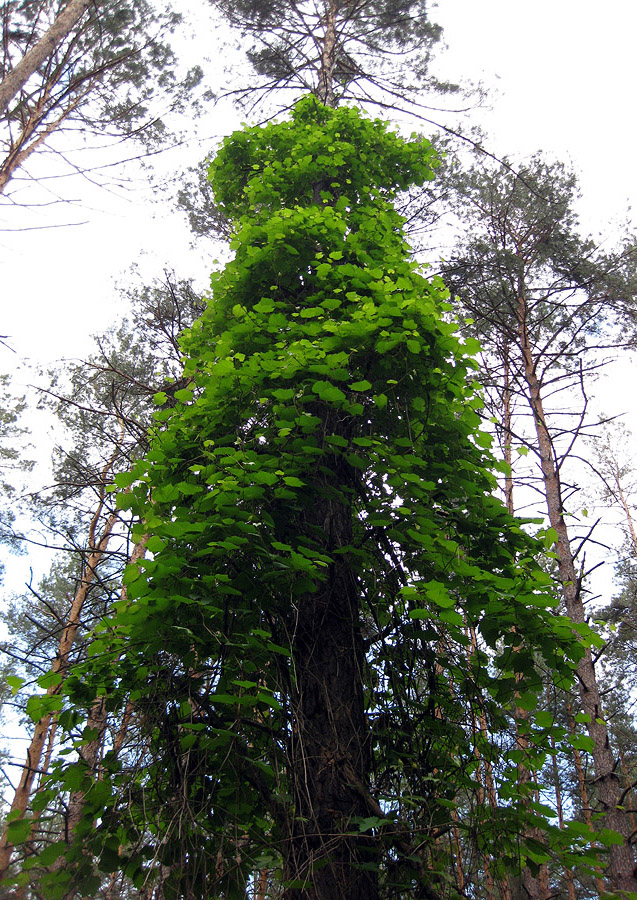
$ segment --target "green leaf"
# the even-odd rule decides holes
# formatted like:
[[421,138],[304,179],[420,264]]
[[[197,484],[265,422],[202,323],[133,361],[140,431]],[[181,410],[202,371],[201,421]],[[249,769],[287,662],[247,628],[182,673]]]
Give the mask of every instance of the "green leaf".
[[312,391],[322,400],[329,403],[340,404],[346,399],[345,394],[337,387],[329,382],[323,381],[316,381],[312,386]]
[[6,683],[11,687],[13,696],[17,694],[22,687],[25,682],[25,679],[18,676],[8,675],[5,679]]
[[455,606],[455,600],[449,594],[446,586],[441,583],[432,581],[423,584],[426,595],[431,600],[438,606],[444,608],[449,608]]
[[38,865],[43,866],[50,866],[63,856],[68,845],[65,841],[58,841],[43,848],[36,857]]
[[[146,546],[148,551],[152,553],[158,553],[163,549],[165,545],[165,541],[157,535],[152,535],[148,540]],[[131,580],[135,580],[134,576],[130,575]],[[139,568],[137,571],[137,578],[139,575]]]
[[534,718],[536,725],[540,728],[550,728],[553,724],[554,719],[552,713],[548,711],[538,711],[534,714]]
[[136,475],[129,471],[125,472],[122,472],[115,475],[114,481],[117,487],[121,489],[124,489],[130,486],[136,479]]
[[529,691],[521,694],[515,701],[515,705],[525,711],[532,711],[536,708],[538,701],[538,697],[535,692]]
[[17,845],[22,843],[27,840],[30,836],[33,823],[30,818],[24,818],[9,822],[7,832],[7,838],[10,843]]
[[305,486],[305,483],[297,477],[293,476],[286,476],[282,479],[285,484],[291,487],[301,487]]
[[607,847],[614,846],[612,845],[618,846],[624,844],[624,839],[622,835],[611,829],[607,828],[603,828],[595,834],[598,841]]
[[387,407],[388,399],[385,394],[380,394],[378,395],[374,395],[373,399],[375,404],[378,409],[383,409]]
[[358,824],[359,832],[364,833],[370,830],[387,824],[387,819],[374,816],[360,819]]
[[58,672],[50,671],[38,677],[37,682],[39,686],[46,690],[52,687],[58,686],[62,682],[63,678],[62,673]]
[[570,744],[576,749],[582,750],[589,753],[593,751],[595,745],[593,738],[587,735],[571,735],[568,739]]

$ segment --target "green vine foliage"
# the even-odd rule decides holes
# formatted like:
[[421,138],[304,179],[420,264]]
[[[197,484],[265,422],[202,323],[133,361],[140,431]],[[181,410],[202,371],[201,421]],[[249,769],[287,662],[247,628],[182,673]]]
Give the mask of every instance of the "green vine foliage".
[[[95,697],[102,694],[114,715],[132,701],[138,741],[117,758],[107,752],[101,780],[92,784],[80,761],[57,765],[48,790],[85,790],[84,815],[63,871],[52,872],[47,897],[63,896],[72,876],[85,892],[95,882],[91,867],[125,871],[138,886],[161,871],[166,898],[244,898],[249,879],[264,869],[285,898],[457,896],[451,835],[477,859],[489,859],[493,876],[562,857],[577,865],[594,864],[583,829],[558,830],[517,767],[539,772],[553,735],[561,747],[568,740],[546,711],[533,716],[545,673],[567,688],[587,634],[576,636],[569,621],[556,613],[554,587],[536,560],[544,550],[497,501],[489,436],[479,430],[481,399],[473,382],[475,341],[461,342],[448,318],[448,294],[439,279],[426,280],[412,260],[392,201],[398,191],[431,180],[437,159],[427,141],[403,138],[351,108],[328,109],[311,96],[297,103],[289,120],[241,130],[226,139],[209,173],[219,204],[234,224],[234,260],[213,276],[209,308],[183,338],[187,387],[175,392],[176,406],[160,408],[152,451],[128,474],[118,476],[119,506],[134,512],[150,553],[124,573],[128,596],[96,631],[89,661],[67,678],[60,723],[75,734]],[[484,791],[485,766],[497,781],[501,803],[494,809]]]

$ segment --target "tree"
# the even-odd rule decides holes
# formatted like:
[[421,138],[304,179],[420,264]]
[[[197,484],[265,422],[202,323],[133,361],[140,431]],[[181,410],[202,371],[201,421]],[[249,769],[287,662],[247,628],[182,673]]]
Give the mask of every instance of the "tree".
[[[36,681],[45,694],[31,698],[26,709],[35,724],[2,831],[0,846],[0,877],[5,876],[11,864],[15,837],[19,835],[25,852],[17,862],[23,870],[22,890],[37,873],[37,863],[56,850],[55,840],[67,841],[84,801],[84,792],[72,790],[65,809],[58,796],[38,807],[34,797],[55,755],[61,687],[71,665],[86,654],[85,640],[93,625],[109,611],[114,599],[126,594],[121,585],[122,569],[128,559],[126,515],[117,510],[109,488],[116,472],[125,471],[145,447],[153,407],[152,396],[161,388],[176,391],[175,377],[181,370],[177,335],[202,307],[190,284],[166,276],[165,281],[139,291],[130,290],[131,319],[98,340],[99,352],[86,362],[66,364],[55,375],[48,397],[66,431],[64,445],[56,450],[54,465],[54,486],[39,494],[33,508],[51,541],[67,551],[54,564],[51,574],[3,618],[11,633],[11,646],[1,647],[14,664],[7,683],[14,687],[25,681],[30,688]],[[97,771],[106,728],[112,723],[95,711],[88,732],[98,732],[93,740],[85,742],[80,753],[86,763],[93,753],[93,771]],[[140,558],[141,543],[132,552],[131,559]]]
[[[441,841],[454,827],[476,835],[502,868],[534,863],[540,845],[525,843],[515,744],[504,740],[518,697],[533,698],[544,690],[539,661],[567,683],[583,650],[567,619],[554,614],[551,582],[535,561],[538,545],[494,497],[488,437],[477,430],[480,401],[467,381],[476,366],[442,315],[447,294],[441,282],[426,282],[411,260],[392,200],[399,189],[431,178],[432,154],[427,141],[406,142],[349,108],[331,109],[309,96],[295,106],[291,120],[243,130],[227,139],[212,168],[218,204],[233,222],[236,259],[213,277],[213,303],[183,339],[186,386],[175,392],[175,409],[162,408],[149,457],[118,478],[120,507],[133,509],[153,557],[126,569],[127,598],[97,630],[89,659],[66,680],[67,715],[78,729],[99,697],[114,711],[134,702],[146,736],[136,769],[126,772],[106,753],[99,790],[90,794],[64,874],[86,893],[93,858],[105,870],[125,870],[139,887],[152,879],[155,860],[166,897],[243,897],[254,872],[281,867],[285,900],[436,896],[453,868]],[[482,801],[472,775],[477,757],[496,767],[508,800],[496,812]],[[527,765],[538,766],[552,727],[524,719]],[[82,763],[60,763],[47,789],[54,792],[84,778]],[[71,889],[59,872],[41,887],[52,899]],[[554,852],[578,855],[544,822]],[[472,731],[470,709],[485,725]]]
[[[201,77],[201,70],[196,66],[186,73],[177,73],[177,61],[166,39],[180,18],[169,9],[159,11],[147,0],[89,3],[84,0],[73,0],[65,4],[55,0],[11,0],[4,5],[2,24],[3,51],[0,88],[0,138],[3,158],[0,164],[0,192],[4,191],[16,171],[24,166],[34,152],[49,144],[54,136],[65,130],[78,131],[84,136],[134,137],[149,146],[162,139],[165,126],[161,118],[188,96]],[[159,90],[163,99],[161,115],[153,107],[153,95]]]
[[[348,100],[359,104],[401,109],[407,107],[414,113],[419,107],[422,91],[439,95],[459,92],[458,86],[439,81],[430,71],[433,52],[442,35],[442,29],[429,19],[427,0],[322,0],[313,3],[294,0],[210,0],[211,5],[250,42],[246,52],[253,71],[247,86],[227,91],[240,103],[257,105],[260,100],[273,95],[282,106],[281,98],[310,91],[329,107]],[[228,224],[214,199],[206,174],[211,158],[185,175],[177,194],[177,203],[187,214],[192,231],[198,238],[227,233]],[[417,206],[422,227],[422,192],[418,191]]]
[[[600,351],[616,347],[616,337],[603,331],[624,308],[630,288],[624,273],[634,254],[604,253],[591,238],[581,238],[573,206],[577,188],[575,176],[560,165],[548,166],[539,155],[518,171],[476,168],[458,177],[458,211],[467,234],[443,271],[473,321],[473,330],[483,342],[495,393],[505,414],[503,428],[510,455],[512,437],[511,392],[515,392],[527,407],[533,430],[519,436],[538,461],[539,479],[555,543],[554,549],[566,610],[577,628],[586,620],[582,582],[583,576],[575,562],[584,542],[576,543],[566,518],[569,495],[565,472],[574,444],[586,426],[586,381],[599,365]],[[580,700],[590,738],[595,767],[596,793],[608,827],[623,835],[624,843],[611,847],[608,875],[615,889],[637,891],[631,826],[622,804],[623,788],[620,784],[590,647],[577,668]],[[559,395],[560,407],[551,411],[547,399]],[[580,393],[581,405],[573,410],[573,390]]]
[[[26,407],[26,399],[15,395],[8,376],[4,375],[0,377],[0,425],[1,429],[0,444],[0,542],[17,552],[21,547],[19,536],[15,531],[14,524],[20,504],[20,496],[25,489],[25,481],[33,467],[33,463],[29,458],[28,431],[22,423],[22,415]],[[3,570],[0,562],[0,583]]]
[[[403,103],[408,96],[412,100],[417,87],[432,88],[437,91],[454,91],[455,86],[438,82],[428,71],[433,46],[441,39],[441,28],[429,21],[426,0],[321,0],[317,3],[289,0],[239,0],[235,3],[224,0],[209,0],[251,43],[246,54],[261,79],[260,89],[264,92],[285,89],[295,93],[312,91],[329,107],[345,100],[366,101],[372,99],[390,105]],[[256,88],[237,91],[239,96],[249,96]]]

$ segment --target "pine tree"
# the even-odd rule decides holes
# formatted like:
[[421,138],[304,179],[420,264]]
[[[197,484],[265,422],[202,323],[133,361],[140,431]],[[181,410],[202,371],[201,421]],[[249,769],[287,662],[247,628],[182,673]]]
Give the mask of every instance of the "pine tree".
[[437,81],[429,71],[432,50],[441,37],[441,28],[429,20],[427,0],[321,0],[317,3],[289,0],[209,0],[251,43],[246,53],[261,81],[237,92],[240,97],[253,95],[256,88],[265,93],[284,90],[297,94],[312,91],[325,105],[334,106],[344,100],[373,101],[389,107],[415,101],[418,89],[445,92],[458,90],[455,86]]
[[[62,3],[57,0],[11,0],[3,5],[0,79],[0,194],[5,190],[17,171],[26,165],[32,155],[53,142],[63,159],[65,144],[54,141],[57,134],[68,130],[79,131],[87,142],[96,136],[132,137],[151,147],[165,137],[166,124],[160,118],[189,97],[191,110],[195,109],[192,92],[203,74],[198,66],[179,74],[178,62],[167,40],[181,17],[169,9],[158,9],[145,0],[91,3],[81,0]],[[159,91],[164,101],[158,116],[153,100]]]
[[[166,277],[165,282],[129,294],[131,308],[128,320],[99,339],[97,352],[85,363],[67,363],[54,372],[47,396],[65,431],[65,439],[54,455],[54,487],[33,495],[31,510],[51,542],[66,549],[54,562],[50,574],[1,617],[12,638],[1,649],[11,663],[6,686],[25,686],[15,702],[24,710],[25,696],[36,684],[45,692],[27,701],[25,718],[33,723],[25,760],[11,760],[21,773],[9,795],[9,815],[2,828],[0,847],[0,872],[5,876],[11,864],[23,870],[20,891],[37,882],[40,867],[54,863],[62,842],[69,842],[87,791],[71,790],[65,806],[58,794],[43,804],[39,789],[58,750],[57,737],[60,691],[71,665],[86,655],[86,637],[94,626],[126,592],[121,583],[122,569],[129,557],[139,559],[142,544],[128,548],[128,518],[116,509],[110,487],[116,472],[124,472],[146,447],[154,396],[161,387],[169,392],[180,388],[175,379],[181,369],[177,336],[202,307],[190,284]],[[93,739],[85,741],[79,753],[87,765],[92,758],[92,778],[96,779],[108,727],[118,733],[122,723],[115,723],[95,707],[87,727]],[[16,860],[12,845],[19,836],[21,848]]]
[[[566,473],[573,446],[586,427],[587,390],[585,381],[599,366],[599,350],[614,348],[617,342],[611,327],[623,310],[629,287],[626,275],[629,259],[623,251],[604,253],[591,238],[581,237],[574,209],[577,187],[575,176],[559,164],[549,166],[539,155],[517,172],[475,168],[457,177],[458,208],[466,234],[443,272],[472,321],[472,332],[479,335],[489,361],[495,408],[509,409],[512,392],[525,404],[532,426],[519,434],[524,450],[532,449],[539,472],[534,480],[546,503],[566,611],[578,628],[585,620],[583,576],[575,562],[584,542],[577,542],[566,516],[570,492]],[[622,843],[611,846],[608,876],[615,890],[637,890],[631,825],[624,811],[615,755],[611,746],[592,654],[588,648],[578,667],[579,694],[595,765],[596,794],[607,826],[623,836]],[[501,422],[509,455],[513,437],[510,417]],[[548,403],[557,395],[560,405],[552,410]]]

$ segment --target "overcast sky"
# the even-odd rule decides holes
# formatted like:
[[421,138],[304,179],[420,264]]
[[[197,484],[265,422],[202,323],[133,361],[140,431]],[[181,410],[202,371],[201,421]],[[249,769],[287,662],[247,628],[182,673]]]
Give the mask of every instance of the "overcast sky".
[[[634,42],[637,31],[637,5],[620,0],[610,0],[602,6],[581,0],[536,0],[533,4],[496,0],[441,0],[431,15],[444,26],[448,49],[438,55],[437,70],[449,78],[481,80],[490,91],[491,108],[470,113],[489,133],[488,147],[498,154],[528,155],[538,149],[573,163],[580,175],[583,192],[582,215],[589,230],[606,229],[610,219],[619,221],[637,192],[635,157],[634,94],[637,83]],[[134,180],[120,189],[116,180],[109,193],[78,177],[74,182],[50,180],[43,201],[54,201],[58,193],[77,202],[27,209],[4,205],[0,209],[1,314],[0,333],[9,334],[16,355],[1,353],[0,369],[10,369],[22,358],[50,360],[86,352],[86,335],[106,327],[116,312],[114,281],[125,282],[129,266],[138,260],[146,277],[166,266],[189,266],[201,280],[206,269],[201,253],[188,257],[189,237],[180,217],[148,203],[143,174],[131,167],[113,170],[113,176]],[[180,169],[184,158],[191,162],[203,155],[209,142],[204,138],[234,128],[239,118],[217,112],[199,126],[201,142],[166,153],[161,164],[167,171]],[[214,77],[214,61],[208,65]]]

